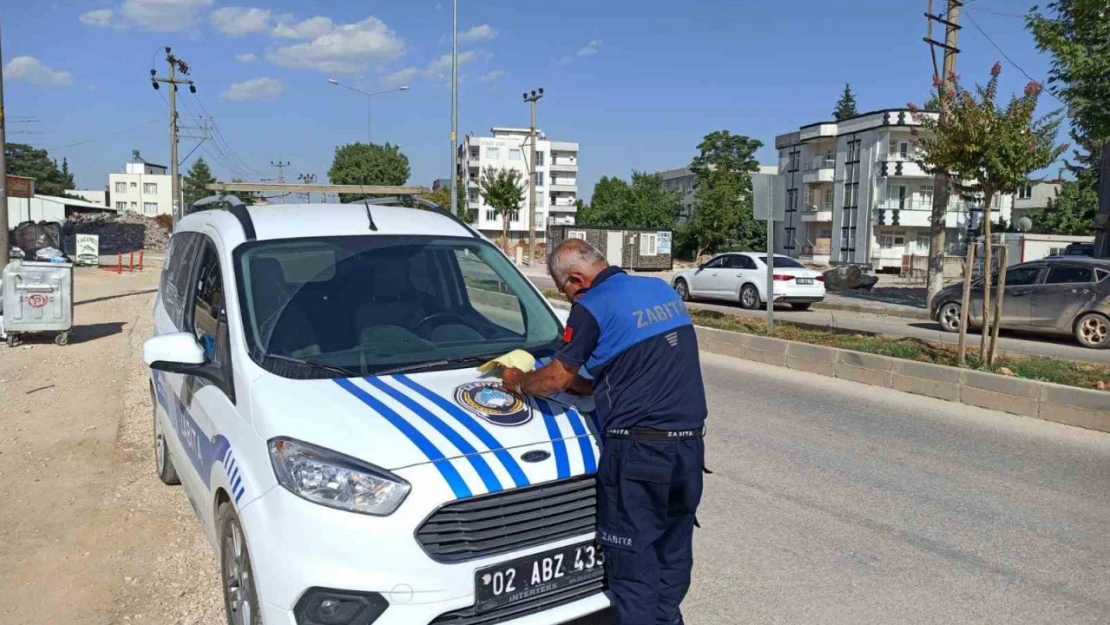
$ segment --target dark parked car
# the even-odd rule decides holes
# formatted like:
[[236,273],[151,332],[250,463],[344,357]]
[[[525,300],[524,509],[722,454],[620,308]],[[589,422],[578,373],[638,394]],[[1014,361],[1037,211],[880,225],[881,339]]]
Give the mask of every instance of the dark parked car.
[[[1100,349],[1110,348],[1110,260],[1074,256],[1050,258],[1008,267],[1001,321],[1002,328],[1052,334],[1071,334],[1084,347]],[[959,331],[962,282],[943,289],[934,300],[931,315],[947,332]],[[972,286],[969,326],[982,326],[982,280],[978,279]],[[992,283],[992,294],[996,292]]]

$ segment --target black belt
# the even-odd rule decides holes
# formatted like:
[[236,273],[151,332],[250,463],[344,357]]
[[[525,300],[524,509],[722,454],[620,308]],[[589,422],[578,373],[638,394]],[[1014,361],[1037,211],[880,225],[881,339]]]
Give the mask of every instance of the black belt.
[[605,435],[609,438],[621,438],[637,440],[659,441],[678,440],[694,440],[704,438],[704,428],[688,430],[663,430],[639,427],[631,428],[615,428],[606,430]]

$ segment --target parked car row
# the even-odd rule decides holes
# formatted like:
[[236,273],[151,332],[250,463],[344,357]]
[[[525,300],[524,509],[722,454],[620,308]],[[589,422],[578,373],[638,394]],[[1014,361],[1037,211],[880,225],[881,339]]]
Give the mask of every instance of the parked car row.
[[[1000,328],[1060,335],[1072,335],[1084,347],[1099,349],[1110,347],[1110,282],[1110,260],[1088,258],[1080,256],[1059,256],[1012,266],[1007,269]],[[960,328],[963,283],[957,283],[944,289],[934,298],[931,314],[946,332],[957,332]],[[983,280],[973,282],[968,315],[968,327],[982,326]],[[992,295],[995,288],[997,277],[992,282]]]
[[[738,302],[744,309],[756,309],[768,302],[767,283],[767,257],[766,253],[731,252],[719,254],[698,267],[677,273],[672,280],[672,286],[684,300],[699,299],[714,299]],[[773,274],[771,300],[775,303],[789,304],[797,310],[805,310],[825,297],[825,279],[823,273],[809,269],[795,259],[781,255],[774,255],[772,262]]]

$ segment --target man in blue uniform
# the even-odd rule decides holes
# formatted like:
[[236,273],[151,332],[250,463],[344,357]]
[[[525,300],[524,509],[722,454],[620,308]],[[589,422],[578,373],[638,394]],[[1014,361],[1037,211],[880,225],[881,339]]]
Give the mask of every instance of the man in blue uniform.
[[[562,345],[551,364],[531,373],[510,368],[504,375],[505,387],[528,395],[545,396],[565,390],[595,396],[603,443],[598,472],[598,538],[603,544],[616,625],[682,625],[680,605],[690,585],[694,516],[701,497],[704,462],[703,428],[707,410],[695,332],[683,302],[664,280],[630,276],[617,267],[610,267],[600,252],[582,240],[567,240],[554,251],[547,267],[558,288],[573,304]],[[593,383],[578,374],[584,366]]]

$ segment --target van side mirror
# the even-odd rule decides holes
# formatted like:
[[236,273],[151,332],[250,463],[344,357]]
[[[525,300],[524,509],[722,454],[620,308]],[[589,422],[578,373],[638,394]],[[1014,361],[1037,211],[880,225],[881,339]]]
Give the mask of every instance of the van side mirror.
[[214,375],[207,363],[204,350],[193,334],[185,332],[179,332],[153,337],[145,341],[143,347],[143,355],[144,363],[154,370],[196,376],[208,379]]

